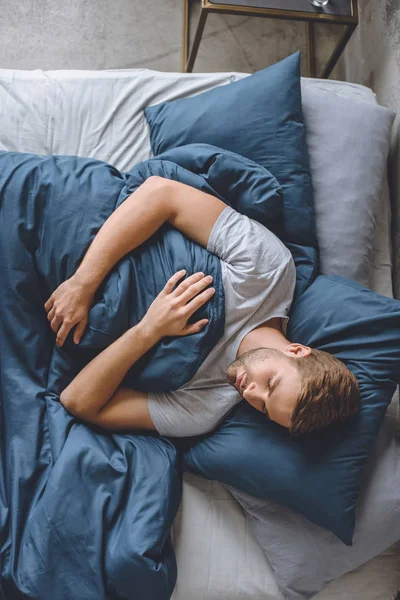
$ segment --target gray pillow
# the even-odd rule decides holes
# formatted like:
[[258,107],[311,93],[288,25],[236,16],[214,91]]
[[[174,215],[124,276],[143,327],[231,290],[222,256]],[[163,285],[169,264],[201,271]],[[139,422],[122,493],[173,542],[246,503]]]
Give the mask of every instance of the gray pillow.
[[303,81],[302,90],[302,101],[314,194],[317,235],[320,248],[320,272],[325,275],[334,274],[350,278],[368,287],[373,253],[375,226],[379,210],[380,194],[384,178],[394,115],[392,111],[377,104],[335,94],[327,87],[310,85]]
[[229,486],[226,486],[245,511],[246,519],[250,528],[264,552],[274,572],[278,585],[289,600],[303,600],[311,598],[329,582],[354,569],[379,554],[400,539],[400,438],[396,435],[387,415],[366,465],[361,493],[357,504],[355,533],[353,539],[353,546],[346,546],[333,534],[309,521],[300,515],[269,500],[252,497]]

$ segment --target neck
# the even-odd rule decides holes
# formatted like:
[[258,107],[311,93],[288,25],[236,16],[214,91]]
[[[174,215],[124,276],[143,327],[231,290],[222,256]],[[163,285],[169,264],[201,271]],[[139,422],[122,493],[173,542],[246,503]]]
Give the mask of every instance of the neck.
[[238,349],[237,358],[242,354],[253,349],[263,347],[273,348],[282,351],[286,349],[290,342],[283,334],[281,330],[281,320],[279,317],[268,320],[248,333],[243,339]]

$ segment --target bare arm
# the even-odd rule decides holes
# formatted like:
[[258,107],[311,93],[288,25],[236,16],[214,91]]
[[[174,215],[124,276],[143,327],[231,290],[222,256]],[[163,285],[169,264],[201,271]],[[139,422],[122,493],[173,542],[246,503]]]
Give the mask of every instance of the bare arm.
[[187,321],[193,313],[213,296],[215,289],[208,287],[211,282],[210,277],[204,277],[203,273],[193,274],[174,288],[185,272],[179,272],[170,278],[162,291],[153,302],[141,322],[129,330],[86,365],[61,394],[60,401],[69,412],[82,419],[110,429],[130,429],[134,428],[155,429],[148,410],[147,394],[119,386],[130,367],[164,336],[189,335],[200,331],[207,323],[207,318],[190,325]]
[[119,386],[130,367],[156,343],[157,339],[143,328],[140,322],[124,334],[87,364],[69,385],[60,395],[60,402],[68,412],[85,421],[93,423],[108,429],[155,429],[148,410],[147,394]]
[[92,242],[75,274],[56,289],[44,305],[51,328],[57,335],[57,345],[62,346],[70,330],[76,325],[74,336],[75,343],[79,343],[88,321],[87,316],[97,288],[114,265],[124,256],[149,238],[166,222],[170,223],[194,241],[206,247],[213,226],[217,218],[227,205],[213,196],[181,183],[152,175],[113,212],[100,229]]
[[213,226],[219,215],[227,205],[217,198],[184,184],[157,176],[153,176],[148,179],[112,213],[99,231],[88,250],[76,274],[92,291],[97,288],[110,270],[121,258],[147,240],[166,222],[170,223],[191,239],[206,247]]

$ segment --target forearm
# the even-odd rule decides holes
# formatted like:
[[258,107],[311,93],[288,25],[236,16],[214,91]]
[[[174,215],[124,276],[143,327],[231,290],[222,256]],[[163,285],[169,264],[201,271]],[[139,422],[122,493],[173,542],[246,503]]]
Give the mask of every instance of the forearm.
[[70,411],[74,413],[74,402],[79,404],[79,414],[89,416],[96,415],[108,401],[117,389],[129,369],[151,348],[158,342],[159,338],[155,332],[147,329],[142,322],[128,330],[119,338],[104,350],[85,366],[62,393],[59,400],[64,404],[68,404]]
[[102,226],[92,242],[75,274],[75,279],[80,279],[88,290],[95,291],[109,272],[118,261],[149,238],[169,219],[171,210],[168,194],[168,181],[160,178],[149,178],[115,210]]

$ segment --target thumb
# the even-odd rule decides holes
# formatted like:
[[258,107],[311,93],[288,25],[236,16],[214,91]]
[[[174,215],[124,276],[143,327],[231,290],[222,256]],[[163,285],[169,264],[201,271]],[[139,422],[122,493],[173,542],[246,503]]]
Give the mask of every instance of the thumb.
[[76,327],[74,334],[74,340],[75,344],[79,344],[80,341],[82,337],[87,324],[87,319],[85,319],[78,323]]

